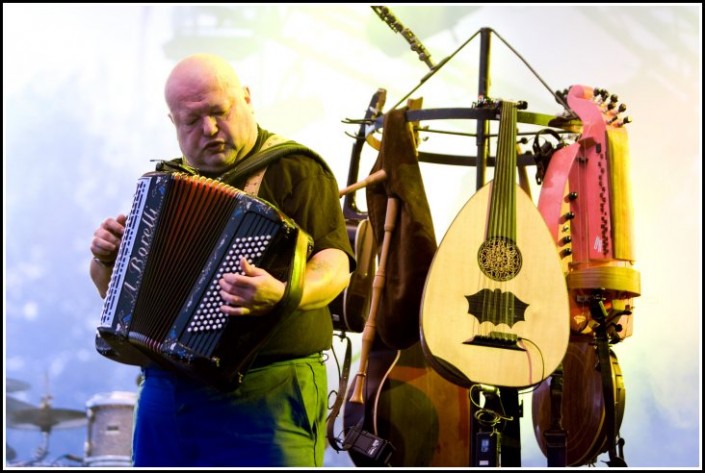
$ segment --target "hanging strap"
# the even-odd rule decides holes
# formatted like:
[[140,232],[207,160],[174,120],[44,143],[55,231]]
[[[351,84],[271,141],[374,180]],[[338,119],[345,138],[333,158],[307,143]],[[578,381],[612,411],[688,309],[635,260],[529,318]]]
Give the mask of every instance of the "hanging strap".
[[[268,137],[257,153],[230,171],[219,177],[219,180],[227,183],[232,182],[245,175],[251,174],[244,185],[242,190],[251,195],[257,195],[267,167],[270,163],[288,153],[295,150],[296,146],[292,141],[275,134]],[[288,146],[280,146],[280,145],[288,143]]]
[[550,387],[550,398],[551,416],[550,426],[543,434],[546,445],[547,466],[552,467],[563,467],[567,466],[567,433],[562,424],[562,405],[564,385],[564,379],[563,366],[561,363],[551,376]]
[[346,344],[343,366],[339,380],[339,386],[336,395],[335,401],[327,418],[327,435],[329,443],[336,451],[341,451],[348,449],[341,445],[334,432],[335,421],[338,416],[347,391],[347,387],[351,362],[351,341],[345,332],[341,332],[339,336]]

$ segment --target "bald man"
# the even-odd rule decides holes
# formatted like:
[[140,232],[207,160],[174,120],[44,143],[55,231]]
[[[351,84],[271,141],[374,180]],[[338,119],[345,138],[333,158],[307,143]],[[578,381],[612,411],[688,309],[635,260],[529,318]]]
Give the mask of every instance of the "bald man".
[[[297,309],[261,349],[253,365],[246,373],[242,384],[232,392],[225,392],[174,372],[153,366],[144,367],[136,409],[133,442],[133,466],[212,467],[322,467],[325,447],[325,416],[327,408],[327,375],[322,353],[329,348],[332,340],[332,324],[328,305],[346,286],[355,263],[339,200],[337,181],[327,165],[314,153],[294,153],[269,164],[257,188],[257,196],[276,206],[313,238],[313,252],[306,265],[301,300]],[[249,89],[243,86],[231,65],[222,58],[205,53],[184,58],[175,66],[165,82],[165,99],[183,156],[170,162],[201,176],[219,178],[280,137],[259,126],[254,114]],[[278,280],[266,271],[242,260],[243,274],[227,273],[219,282],[221,296],[226,303],[219,309],[229,316],[265,316],[284,297],[287,281]],[[126,215],[104,220],[95,232],[91,244],[90,275],[101,297],[105,297],[125,225]],[[252,176],[244,175],[227,184],[246,189]]]

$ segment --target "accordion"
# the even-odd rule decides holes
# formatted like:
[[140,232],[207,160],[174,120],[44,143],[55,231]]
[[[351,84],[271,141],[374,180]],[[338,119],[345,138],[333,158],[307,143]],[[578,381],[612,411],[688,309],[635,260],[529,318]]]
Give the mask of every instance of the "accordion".
[[[150,172],[139,179],[109,285],[96,335],[96,350],[104,356],[120,363],[143,366],[155,365],[185,373],[224,390],[236,388],[261,347],[297,307],[301,296],[305,266],[312,247],[311,237],[270,203],[221,182],[183,173]],[[228,316],[219,309],[225,302],[220,296],[218,282],[225,273],[241,273],[240,261],[243,256],[251,263],[266,270],[276,278],[287,282],[284,297],[271,312],[263,316]]]

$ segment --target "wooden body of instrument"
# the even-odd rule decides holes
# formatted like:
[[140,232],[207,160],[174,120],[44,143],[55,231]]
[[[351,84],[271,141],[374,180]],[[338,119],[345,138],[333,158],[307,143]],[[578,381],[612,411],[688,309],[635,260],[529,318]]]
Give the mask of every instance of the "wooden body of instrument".
[[356,261],[356,269],[351,273],[350,282],[344,291],[339,294],[329,306],[333,320],[334,329],[343,332],[362,333],[370,310],[371,289],[377,266],[376,257],[377,257],[376,244],[370,222],[367,218],[360,220],[349,218],[346,222],[348,234],[355,253]]
[[[603,395],[603,386],[598,357],[595,348],[591,343],[579,340],[570,342],[563,364],[563,400],[561,404],[561,424],[566,433],[566,466],[577,466],[593,464],[597,456],[608,450],[609,430],[605,420],[605,405]],[[532,414],[535,437],[543,453],[547,456],[547,444],[544,434],[551,426],[551,397],[550,380],[544,380],[532,394]],[[616,355],[611,351],[611,365],[615,407],[615,420],[619,428],[623,418],[626,396],[623,378]]]
[[354,251],[357,265],[351,275],[349,284],[329,305],[335,331],[362,333],[369,314],[372,286],[377,266],[377,244],[367,213],[360,210],[356,203],[356,192],[368,185],[387,178],[383,170],[358,181],[359,165],[362,149],[366,143],[365,130],[366,125],[365,121],[371,119],[381,112],[386,98],[386,90],[380,88],[373,96],[365,113],[365,118],[361,124],[352,150],[348,175],[347,184],[339,193],[343,200],[342,208],[351,245]]
[[572,338],[564,361],[561,413],[551,412],[549,383],[543,382],[533,394],[533,419],[536,436],[543,451],[547,453],[545,434],[552,416],[558,415],[567,434],[566,462],[570,467],[593,463],[598,454],[610,451],[610,466],[627,466],[615,449],[624,409],[625,393],[621,372],[616,357],[609,346],[632,335],[633,306],[632,299],[641,293],[639,273],[633,268],[634,255],[628,145],[624,119],[619,116],[626,107],[617,105],[615,95],[608,99],[606,91],[575,85],[568,91],[567,102],[580,118],[583,126],[577,141],[553,154],[539,199],[539,209],[549,228],[562,258],[569,294]]

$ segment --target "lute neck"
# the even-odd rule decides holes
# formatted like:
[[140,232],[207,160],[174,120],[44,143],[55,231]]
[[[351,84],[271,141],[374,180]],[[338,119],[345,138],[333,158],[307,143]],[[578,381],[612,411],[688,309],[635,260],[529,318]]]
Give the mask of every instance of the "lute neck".
[[496,164],[492,190],[488,226],[487,238],[505,238],[516,243],[516,196],[515,173],[517,160],[516,143],[517,103],[502,101],[501,107]]

